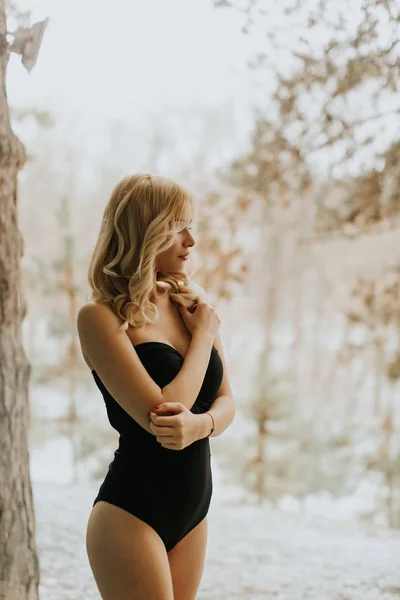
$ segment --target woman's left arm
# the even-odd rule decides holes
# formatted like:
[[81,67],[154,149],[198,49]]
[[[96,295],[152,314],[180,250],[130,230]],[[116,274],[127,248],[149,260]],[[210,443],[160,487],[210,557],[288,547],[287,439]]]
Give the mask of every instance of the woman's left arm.
[[[221,384],[211,408],[207,412],[211,414],[214,420],[214,431],[210,437],[218,436],[224,432],[234,420],[236,409],[232,389],[230,383],[226,361],[219,332],[218,332],[214,341],[214,345],[218,351],[223,364],[223,378]],[[213,425],[212,419],[209,414],[203,414],[197,415],[202,421],[199,433],[199,439],[208,436]]]
[[[157,439],[163,446],[172,448],[177,450],[185,447],[195,441],[209,436],[214,423],[214,431],[209,437],[214,437],[223,433],[233,421],[236,412],[234,399],[229,379],[226,361],[219,332],[214,339],[214,345],[218,351],[223,364],[223,378],[215,399],[208,413],[193,413],[179,402],[164,402],[160,407],[154,407],[150,414],[150,430]],[[186,413],[186,424],[182,429],[182,424],[179,420],[182,412]]]

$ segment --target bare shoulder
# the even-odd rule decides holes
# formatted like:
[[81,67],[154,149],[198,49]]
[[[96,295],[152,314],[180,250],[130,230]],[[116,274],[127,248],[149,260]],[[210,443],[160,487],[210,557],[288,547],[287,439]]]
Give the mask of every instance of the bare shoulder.
[[108,304],[101,302],[89,301],[80,307],[78,312],[77,319],[78,330],[80,334],[89,331],[92,327],[103,326],[109,326],[118,328],[121,324],[121,321]]
[[92,347],[101,344],[110,347],[114,344],[114,340],[121,338],[121,332],[120,328],[122,323],[121,319],[116,315],[109,305],[102,302],[90,301],[81,306],[78,312],[77,319],[77,329],[83,357],[90,370],[94,369],[92,354],[93,352]]
[[110,394],[123,409],[139,424],[150,433],[148,418],[149,411],[163,399],[161,389],[150,376],[142,364],[125,331],[121,328],[122,320],[107,304],[91,301],[86,303],[80,308],[77,319],[78,330],[81,347],[86,363],[96,374]]
[[81,306],[78,313],[78,318],[82,317],[82,315],[85,319],[87,315],[93,316],[94,315],[103,315],[108,314],[113,315],[117,317],[108,304],[104,302],[99,302],[91,300]]

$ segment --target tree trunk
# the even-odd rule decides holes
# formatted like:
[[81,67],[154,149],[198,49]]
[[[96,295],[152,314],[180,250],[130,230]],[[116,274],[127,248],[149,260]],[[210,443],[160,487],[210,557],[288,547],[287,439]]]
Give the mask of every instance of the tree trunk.
[[24,148],[11,130],[6,90],[6,72],[8,60],[8,46],[6,36],[5,0],[0,0],[0,289],[0,580],[0,598],[7,600],[38,600],[39,567],[35,541],[35,524],[32,491],[30,479],[28,445],[29,419],[28,390],[30,369],[22,343],[21,326],[26,310],[20,279],[20,259],[23,254],[23,240],[18,227],[17,184],[17,174],[23,165],[25,158]]

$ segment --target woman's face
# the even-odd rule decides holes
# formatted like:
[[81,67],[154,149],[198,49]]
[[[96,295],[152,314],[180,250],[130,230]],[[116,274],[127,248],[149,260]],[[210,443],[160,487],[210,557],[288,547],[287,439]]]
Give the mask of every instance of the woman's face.
[[[183,228],[174,234],[173,243],[167,250],[159,254],[157,258],[157,263],[156,270],[164,272],[177,272],[185,270],[185,265],[188,259],[191,249],[195,244],[194,238],[191,232],[192,228],[192,214],[189,206],[187,207],[183,216],[183,220],[180,224]],[[186,255],[186,259],[182,257]]]

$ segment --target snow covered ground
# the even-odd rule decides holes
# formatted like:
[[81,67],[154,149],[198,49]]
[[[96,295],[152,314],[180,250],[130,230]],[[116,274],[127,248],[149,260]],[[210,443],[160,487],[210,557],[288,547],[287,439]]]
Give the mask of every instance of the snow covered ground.
[[[214,492],[209,515],[209,537],[205,569],[197,600],[228,600],[238,598],[249,600],[273,599],[286,600],[398,600],[400,596],[400,532],[388,530],[376,525],[326,519],[309,515],[292,514],[270,508],[237,504],[233,491],[224,486],[214,465]],[[99,596],[90,569],[85,550],[85,528],[98,483],[71,485],[33,482],[37,525],[37,538],[40,555],[41,573],[40,600],[98,600]]]

